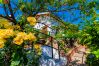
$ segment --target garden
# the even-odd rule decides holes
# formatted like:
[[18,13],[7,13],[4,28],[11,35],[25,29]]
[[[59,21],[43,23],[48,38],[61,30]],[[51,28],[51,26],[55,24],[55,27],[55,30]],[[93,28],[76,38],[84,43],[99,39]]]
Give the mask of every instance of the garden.
[[0,66],[99,66],[99,5],[98,7],[99,1],[97,0],[0,0]]

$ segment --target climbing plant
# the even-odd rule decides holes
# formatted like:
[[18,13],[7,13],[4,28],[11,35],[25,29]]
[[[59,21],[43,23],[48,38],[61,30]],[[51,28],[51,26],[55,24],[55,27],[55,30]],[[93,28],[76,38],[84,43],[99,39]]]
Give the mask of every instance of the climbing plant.
[[[36,16],[35,18],[36,14],[37,14],[41,12],[50,12],[51,16],[59,22],[59,25],[55,27],[59,29],[56,29],[56,31],[57,31],[55,36],[53,37],[57,40],[63,40],[67,38],[71,39],[72,38],[76,38],[81,37],[80,39],[82,44],[86,44],[87,45],[91,48],[93,52],[96,56],[98,59],[99,57],[97,53],[98,52],[99,32],[99,26],[98,22],[88,22],[87,18],[92,17],[93,17],[92,20],[95,20],[97,16],[96,15],[96,11],[99,7],[99,6],[97,6],[99,3],[97,0],[93,1],[83,0],[84,1],[80,0],[0,0],[0,8],[3,8],[4,13],[2,14],[0,14],[0,65],[3,66],[25,66],[23,65],[30,66],[37,66],[39,61],[39,58],[41,54],[41,45],[37,44],[36,44],[39,39],[39,37],[37,33],[39,33],[40,30],[33,28],[37,23]],[[60,12],[67,12],[67,11],[73,15],[75,14],[71,13],[72,10],[79,10],[80,12],[80,17],[82,18],[82,22],[87,22],[90,24],[87,24],[87,26],[83,25],[85,26],[84,29],[80,30],[78,30],[78,26],[71,24],[65,24],[66,22],[61,19],[57,18],[57,17],[61,15],[57,14],[59,15],[55,15]],[[64,48],[65,41],[60,41],[64,44],[60,46],[63,48]],[[42,29],[42,31],[44,35],[44,31]],[[53,15],[55,16],[52,16]]]

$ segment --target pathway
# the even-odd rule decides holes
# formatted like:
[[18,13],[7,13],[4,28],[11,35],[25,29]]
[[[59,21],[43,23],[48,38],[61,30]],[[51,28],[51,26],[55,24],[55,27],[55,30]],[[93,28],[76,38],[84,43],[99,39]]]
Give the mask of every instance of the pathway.
[[[86,53],[86,47],[85,46],[79,46],[79,47],[76,47],[69,51],[69,53],[68,53],[68,59],[69,59],[69,61],[73,66],[82,66],[82,64],[85,64],[85,61],[86,61],[86,54],[85,53]],[[83,65],[84,66],[84,65]]]

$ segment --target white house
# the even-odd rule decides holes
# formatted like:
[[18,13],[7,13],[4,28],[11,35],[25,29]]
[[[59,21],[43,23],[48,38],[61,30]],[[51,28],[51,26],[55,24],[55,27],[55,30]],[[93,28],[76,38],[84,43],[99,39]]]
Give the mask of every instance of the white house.
[[[54,48],[58,48],[58,45],[57,42],[53,43],[53,46],[54,48],[51,47],[49,46],[49,47],[48,46],[42,46],[42,56],[40,60],[40,66],[66,66],[67,63],[67,58],[66,57],[60,57],[60,59],[59,59],[59,53],[58,53],[58,50],[54,49]],[[36,17],[38,23],[34,26],[34,28],[42,30],[44,26],[46,26],[47,30],[52,35],[52,34],[55,34],[53,33],[53,29],[51,29],[51,26],[53,26],[53,24],[52,24],[55,21],[50,17],[50,13],[48,12],[39,13],[35,16]],[[53,58],[52,58],[52,50],[53,50]],[[54,45],[56,45],[54,46]],[[56,44],[55,43],[56,43]]]
[[48,26],[47,30],[50,32],[51,30],[49,27],[51,27],[51,24],[50,19],[51,21],[50,17],[50,13],[48,12],[42,12],[44,13],[39,13],[36,15],[37,21],[38,22],[34,27],[38,29],[42,29],[42,27],[47,26]]

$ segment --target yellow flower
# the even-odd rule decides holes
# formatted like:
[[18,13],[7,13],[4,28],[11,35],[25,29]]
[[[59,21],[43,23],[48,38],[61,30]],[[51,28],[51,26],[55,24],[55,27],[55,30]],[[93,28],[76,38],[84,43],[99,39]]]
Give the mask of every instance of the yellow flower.
[[29,24],[32,26],[36,25],[36,23],[32,22]]
[[19,32],[17,35],[17,36],[22,38],[23,39],[27,34],[24,32]]
[[2,37],[2,39],[5,35],[5,34],[4,30],[0,29],[0,37]]
[[6,32],[6,38],[10,38],[8,37],[14,36],[14,31],[11,29],[6,29],[5,34]]
[[17,33],[16,36],[16,38],[14,38],[13,43],[18,44],[16,45],[21,45],[22,44],[24,40],[29,40],[33,41],[36,40],[36,37],[31,33],[28,34],[24,32],[14,32]]
[[0,29],[0,37],[4,38],[8,38],[12,36],[14,36],[14,31],[11,29]]
[[23,43],[23,39],[20,37],[16,37],[15,39],[14,37],[13,43],[18,44],[16,45],[21,45]]
[[41,45],[39,44],[35,44],[34,47],[35,48],[38,55],[41,55]]
[[2,38],[0,38],[0,44],[4,43],[6,40]]
[[4,46],[4,44],[0,44],[0,48],[3,48]]
[[27,36],[23,36],[25,37],[22,39],[27,40],[28,40],[28,35],[25,35]]
[[21,45],[23,42],[23,40],[26,35],[26,33],[24,32],[19,32],[16,36],[16,38],[14,38],[13,43],[18,44],[16,45]]
[[36,49],[40,49],[41,47],[41,45],[39,44],[35,44],[34,47]]
[[36,39],[36,37],[31,33],[30,33],[27,35],[28,39],[28,40],[32,40],[35,41]]
[[4,44],[5,40],[0,38],[0,48],[3,48],[4,46]]
[[29,22],[31,26],[34,26],[36,23],[36,21],[35,17],[27,17],[27,21]]
[[35,35],[30,32],[29,34],[24,35],[24,38],[22,39],[27,40],[35,41],[36,39],[36,37],[34,36]]

